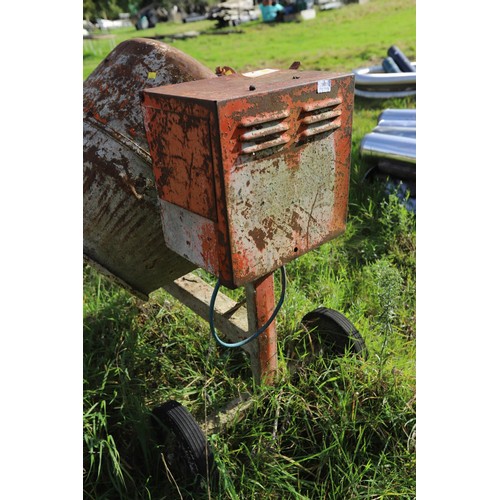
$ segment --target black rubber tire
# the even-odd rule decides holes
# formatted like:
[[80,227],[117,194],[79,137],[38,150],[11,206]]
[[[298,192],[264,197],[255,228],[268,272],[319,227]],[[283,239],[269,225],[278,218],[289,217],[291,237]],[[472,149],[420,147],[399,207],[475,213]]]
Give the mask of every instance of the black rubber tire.
[[[174,459],[177,463],[172,465],[188,482],[196,482],[200,477],[206,480],[209,475],[211,481],[216,479],[213,454],[201,429],[187,409],[176,401],[171,400],[153,409],[153,423],[161,444],[175,449],[167,449],[167,453],[174,455]],[[171,438],[177,441],[174,446]]]
[[347,353],[359,355],[366,359],[369,355],[363,338],[354,325],[341,313],[332,309],[321,307],[310,312],[303,317],[302,324],[310,331],[314,331],[317,337],[328,343],[333,354],[342,356]]

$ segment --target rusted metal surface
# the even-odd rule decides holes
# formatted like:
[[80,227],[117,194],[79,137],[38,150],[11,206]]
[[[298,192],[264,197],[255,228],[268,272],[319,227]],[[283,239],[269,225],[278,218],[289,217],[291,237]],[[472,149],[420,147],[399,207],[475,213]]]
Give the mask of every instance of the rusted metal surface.
[[160,200],[163,226],[167,245],[190,261],[218,276],[224,285],[234,287],[251,282],[344,232],[347,214],[354,84],[354,75],[314,71],[267,70],[253,73],[251,77],[235,74],[215,79],[145,90],[144,111],[146,128]]
[[222,66],[224,67],[218,66],[215,71],[216,75],[219,76],[224,75],[228,75],[235,74],[236,72],[234,69],[228,66]]
[[189,56],[162,42],[146,39],[132,39],[117,46],[85,81],[83,87],[83,227],[84,253],[89,260],[114,277],[122,285],[143,297],[158,288],[195,268],[194,264],[184,259],[165,246],[160,216],[158,200],[147,139],[145,133],[141,104],[141,94],[144,89],[195,80],[217,78],[214,73]]
[[[272,273],[261,278],[255,282],[245,285],[247,303],[248,323],[250,331],[255,331],[262,327],[268,320],[271,316],[275,307],[274,282]],[[254,373],[254,378],[257,383],[272,385],[275,380],[277,372],[277,334],[275,321],[273,321],[265,331],[257,338],[258,346],[258,358],[252,359],[252,366]]]

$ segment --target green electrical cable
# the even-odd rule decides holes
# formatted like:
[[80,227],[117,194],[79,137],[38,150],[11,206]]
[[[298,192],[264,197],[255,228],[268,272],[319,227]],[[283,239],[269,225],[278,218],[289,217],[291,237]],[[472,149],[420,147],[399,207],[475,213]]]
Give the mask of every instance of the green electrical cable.
[[267,329],[275,318],[281,308],[284,301],[286,288],[286,274],[284,266],[280,267],[281,275],[281,293],[280,298],[273,312],[267,322],[249,337],[241,341],[233,343],[227,343],[220,339],[215,329],[214,322],[215,301],[220,287],[220,281],[218,280],[213,291],[210,303],[209,314],[209,322],[211,333],[218,344],[227,348],[237,348],[245,345],[255,339]]

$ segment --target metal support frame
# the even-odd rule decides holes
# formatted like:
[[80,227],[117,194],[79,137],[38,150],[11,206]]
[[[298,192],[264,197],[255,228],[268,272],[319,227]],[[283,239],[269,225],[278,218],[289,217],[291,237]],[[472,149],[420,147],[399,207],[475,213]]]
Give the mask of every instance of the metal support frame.
[[[238,303],[219,292],[215,308],[215,326],[224,333],[226,338],[232,342],[238,342],[248,337],[254,331],[263,325],[271,315],[275,306],[274,286],[273,275],[270,274],[245,286],[246,298],[246,303]],[[255,381],[259,384],[274,384],[277,368],[277,339],[275,321],[254,341],[247,344],[241,348],[250,356],[252,373]],[[193,273],[189,273],[163,286],[166,291],[208,322],[209,318],[209,308],[213,287]]]
[[[275,305],[273,273],[268,275],[260,279],[245,286],[247,305],[248,326],[250,331],[255,331],[259,328],[264,325],[273,312]],[[276,376],[277,368],[277,338],[275,322],[274,320],[269,327],[256,339],[257,347],[257,359],[255,362],[258,366],[258,382],[264,384],[272,385]]]

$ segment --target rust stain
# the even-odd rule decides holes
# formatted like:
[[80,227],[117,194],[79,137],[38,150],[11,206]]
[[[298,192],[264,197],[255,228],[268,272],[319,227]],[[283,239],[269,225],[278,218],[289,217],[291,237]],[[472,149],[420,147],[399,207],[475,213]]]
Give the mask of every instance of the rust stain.
[[215,70],[216,75],[219,76],[226,76],[234,74],[236,74],[236,71],[232,68],[228,66],[217,66]]
[[[251,269],[250,264],[253,260],[248,254],[246,250],[243,249],[238,252],[231,255],[231,258],[233,266],[234,274],[233,278],[235,282],[239,281],[239,285],[248,282],[246,278],[248,274],[251,274]],[[254,277],[252,274],[252,279],[249,281],[254,281]]]
[[[127,135],[132,128],[136,132],[130,136],[135,138],[140,146],[147,150],[147,141],[145,135],[141,105],[141,93],[144,89],[164,85],[204,79],[217,78],[213,72],[185,53],[160,41],[137,38],[120,43],[84,82],[84,90],[83,107],[85,112],[91,111],[99,116],[95,118],[122,134]],[[157,78],[153,81],[146,79],[149,71],[157,72]]]
[[267,243],[266,240],[266,234],[262,229],[258,228],[255,228],[250,231],[249,230],[249,235],[254,241],[256,246],[259,251],[263,251],[265,248]]
[[213,225],[205,225],[198,236],[200,240],[201,244],[202,252],[203,257],[206,263],[207,268],[212,272],[216,272],[218,268],[218,256],[217,247],[215,243],[214,238]]
[[93,116],[96,120],[102,124],[106,125],[108,121],[106,118],[102,117],[99,113],[95,112],[94,111]]
[[290,221],[290,226],[295,233],[300,234],[302,231],[302,227],[299,222],[300,218],[300,216],[295,210],[292,214]]

